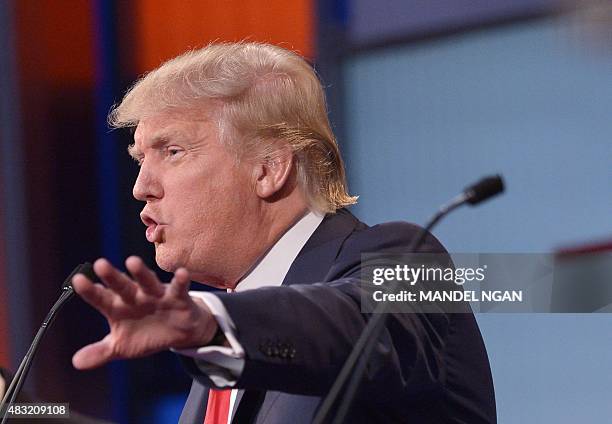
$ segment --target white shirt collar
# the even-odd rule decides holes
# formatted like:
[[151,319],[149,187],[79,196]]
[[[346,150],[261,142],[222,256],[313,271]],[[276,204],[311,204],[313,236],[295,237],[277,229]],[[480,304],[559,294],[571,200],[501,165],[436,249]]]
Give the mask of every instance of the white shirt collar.
[[290,267],[305,244],[323,220],[324,216],[310,211],[289,229],[284,234],[264,256],[259,262],[237,285],[235,291],[241,291],[259,288],[269,286],[280,286],[289,270]]

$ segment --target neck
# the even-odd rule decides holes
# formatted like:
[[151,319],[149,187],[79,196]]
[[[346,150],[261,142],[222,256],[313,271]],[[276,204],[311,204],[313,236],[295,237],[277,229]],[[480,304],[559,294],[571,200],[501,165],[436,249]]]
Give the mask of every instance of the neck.
[[253,245],[247,260],[245,261],[246,267],[242,267],[241,271],[237,278],[233,278],[227,287],[233,289],[256,265],[265,255],[278,241],[281,237],[309,212],[305,202],[295,202],[293,203],[285,202],[289,204],[277,205],[260,216],[262,217],[259,225],[260,235],[256,239],[260,242]]
[[243,225],[250,230],[244,236],[240,243],[241,249],[235,256],[231,264],[227,264],[222,271],[222,275],[213,276],[208,275],[204,278],[200,278],[196,275],[191,276],[197,281],[201,281],[218,288],[234,290],[237,285],[254,267],[261,259],[287,231],[309,212],[307,205],[302,196],[297,192],[295,196],[291,195],[275,202],[262,202],[258,211],[252,215],[256,218]]

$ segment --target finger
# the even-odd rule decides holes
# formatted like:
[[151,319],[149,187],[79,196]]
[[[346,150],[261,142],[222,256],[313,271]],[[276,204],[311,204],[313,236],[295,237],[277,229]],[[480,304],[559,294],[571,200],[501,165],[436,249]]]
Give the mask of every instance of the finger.
[[106,336],[105,338],[95,343],[86,346],[82,348],[73,355],[72,361],[73,365],[76,369],[83,370],[96,368],[105,364],[113,359],[114,359],[110,342],[109,336]]
[[173,278],[170,283],[169,288],[169,293],[173,296],[180,297],[187,296],[190,284],[190,279],[189,272],[184,268],[180,268],[176,270]]
[[146,293],[156,297],[161,297],[165,292],[164,286],[158,279],[156,274],[146,266],[140,257],[135,256],[131,256],[126,259],[126,267],[132,276],[144,291]]
[[108,260],[101,258],[94,263],[94,271],[107,286],[111,290],[120,296],[125,303],[132,304],[134,303],[136,295],[138,289],[136,284],[125,274],[116,269]]
[[92,282],[84,274],[77,273],[72,279],[72,284],[75,291],[80,297],[93,307],[105,315],[109,313],[112,308],[113,300],[115,296],[111,291],[106,288],[101,284]]

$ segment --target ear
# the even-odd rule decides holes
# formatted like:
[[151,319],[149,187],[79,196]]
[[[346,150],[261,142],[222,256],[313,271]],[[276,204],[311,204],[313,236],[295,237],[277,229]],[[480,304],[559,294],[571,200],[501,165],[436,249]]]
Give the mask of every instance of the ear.
[[265,158],[263,162],[257,165],[255,175],[255,186],[257,195],[262,199],[266,199],[271,197],[278,193],[285,185],[291,173],[293,166],[293,154],[289,148],[285,148],[277,151],[270,157]]

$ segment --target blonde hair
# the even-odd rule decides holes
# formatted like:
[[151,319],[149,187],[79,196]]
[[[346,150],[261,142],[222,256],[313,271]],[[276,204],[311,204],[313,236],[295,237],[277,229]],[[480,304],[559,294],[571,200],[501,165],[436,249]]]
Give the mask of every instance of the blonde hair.
[[164,111],[206,111],[218,121],[222,142],[235,149],[239,156],[248,155],[258,159],[268,158],[279,149],[290,147],[297,172],[297,182],[305,195],[311,209],[321,212],[331,212],[356,202],[357,198],[348,194],[344,166],[337,144],[329,123],[323,89],[312,67],[301,56],[282,48],[264,43],[241,42],[237,43],[213,43],[201,49],[187,52],[166,62],[137,81],[108,116],[112,128],[136,126],[140,120]]

